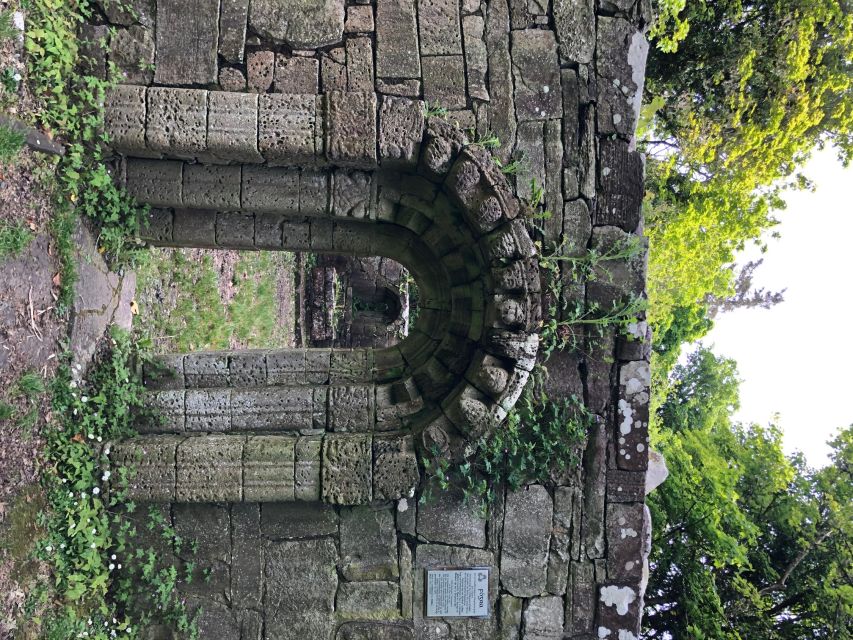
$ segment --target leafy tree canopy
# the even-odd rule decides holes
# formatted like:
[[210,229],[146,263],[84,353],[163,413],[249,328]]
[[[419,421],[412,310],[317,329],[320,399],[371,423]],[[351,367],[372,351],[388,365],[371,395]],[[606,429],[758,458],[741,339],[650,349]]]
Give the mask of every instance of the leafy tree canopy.
[[648,500],[653,516],[652,576],[646,600],[645,637],[699,640],[796,640],[828,638],[850,640],[853,622],[853,426],[841,432],[832,443],[832,465],[818,470],[810,469],[800,455],[784,456],[780,431],[775,426],[732,424],[731,417],[738,404],[738,381],[735,363],[700,347],[685,364],[674,369],[668,394],[657,412],[653,435],[670,468],[670,477]]

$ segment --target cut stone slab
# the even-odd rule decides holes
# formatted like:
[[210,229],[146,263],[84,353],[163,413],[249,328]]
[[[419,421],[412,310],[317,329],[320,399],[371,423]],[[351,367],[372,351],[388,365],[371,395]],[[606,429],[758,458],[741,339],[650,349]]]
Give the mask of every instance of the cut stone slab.
[[267,50],[260,50],[258,51],[250,51],[247,55],[247,78],[249,90],[253,92],[262,94],[268,92],[273,85],[274,80],[275,58],[275,52]]
[[513,90],[512,67],[509,48],[509,10],[506,0],[494,0],[487,4],[486,12],[485,37],[488,56],[490,104],[488,106],[488,117],[490,130],[501,139],[502,146],[495,154],[506,163],[515,146],[516,124]]
[[323,443],[322,490],[324,501],[335,504],[351,505],[367,503],[371,500],[372,451],[370,435],[329,434],[325,437]]
[[177,448],[185,438],[181,436],[138,436],[132,441],[112,443],[111,448],[110,461],[113,469],[130,466],[136,467],[136,474],[129,482],[128,490],[130,498],[142,502],[171,502],[175,500],[176,467],[175,462]]
[[259,97],[259,109],[258,147],[261,153],[269,162],[285,165],[291,165],[314,161],[317,154],[316,145],[316,129],[317,124],[316,99],[315,94],[266,94]]
[[351,5],[347,7],[346,16],[345,33],[366,33],[374,31],[373,7],[369,5]]
[[512,59],[515,84],[515,104],[518,121],[556,119],[562,116],[562,104],[561,85],[556,43],[553,32],[535,29],[512,32]]
[[177,468],[176,499],[181,502],[206,502],[229,501],[238,502],[242,500],[242,464],[243,438],[223,435],[210,435],[203,437],[190,437],[179,445],[176,458]]
[[258,608],[262,602],[263,590],[263,544],[260,527],[260,508],[258,504],[232,504],[231,509],[231,528],[229,532],[232,542],[230,565],[231,565],[231,601],[237,608]]
[[227,166],[196,164],[187,164],[183,172],[183,182],[182,201],[185,206],[199,208],[226,210],[236,210],[240,208],[241,171],[240,166]]
[[352,37],[347,39],[346,44],[347,88],[348,92],[374,92],[374,68],[372,39],[368,37]]
[[609,580],[624,583],[632,583],[639,582],[642,578],[643,566],[642,558],[643,546],[648,533],[645,529],[645,505],[641,503],[612,503],[607,504],[607,541],[608,545],[607,568],[607,576]]
[[275,60],[274,83],[274,91],[279,93],[300,94],[317,94],[319,89],[319,63],[318,59],[293,56],[288,57],[278,53]]
[[295,478],[295,500],[310,501],[319,501],[321,494],[321,483],[320,474],[322,438],[318,437],[300,437],[296,445],[295,453],[296,457]]
[[599,141],[599,195],[596,204],[594,225],[598,226],[607,225],[617,226],[628,232],[635,232],[640,222],[642,200],[644,196],[644,164],[642,155],[638,152],[629,149],[629,142],[617,139],[603,138]]
[[483,16],[472,15],[463,18],[463,28],[467,69],[468,90],[471,97],[480,100],[489,100],[486,78],[488,71],[487,51],[484,39],[485,24]]
[[155,0],[125,0],[121,2],[114,0],[97,0],[97,4],[103,9],[108,21],[114,25],[129,26],[135,24],[140,24],[147,27],[152,27],[154,24],[155,12]]
[[338,590],[336,604],[336,613],[343,616],[373,619],[392,619],[399,616],[399,586],[396,582],[373,581],[369,582],[351,582],[341,583]]
[[335,165],[357,168],[370,169],[376,167],[376,143],[377,139],[376,116],[376,94],[372,92],[341,92],[335,91],[327,94],[327,156]]
[[419,536],[430,542],[454,545],[462,545],[482,548],[486,546],[486,522],[479,515],[473,505],[465,503],[462,496],[448,491],[441,491],[436,488],[431,499],[419,506],[417,524]]
[[340,531],[341,571],[346,580],[353,581],[377,581],[392,580],[399,577],[399,569],[397,559],[397,539],[393,513],[390,509],[374,509],[370,507],[354,507],[341,510]]
[[553,506],[551,498],[544,486],[531,484],[529,487],[507,494],[503,534],[503,544],[501,556],[501,582],[506,590],[517,597],[529,597],[538,595],[544,592],[546,587],[548,553],[553,514]]
[[388,168],[414,167],[418,162],[425,121],[423,101],[385,96],[383,100],[379,116],[379,159],[383,167]]
[[126,167],[126,187],[128,194],[135,198],[138,202],[155,206],[180,206],[182,202],[182,180],[183,163],[179,161],[168,161],[137,159],[128,159]]
[[523,615],[523,639],[528,640],[560,640],[563,636],[564,611],[563,600],[560,596],[533,597],[528,603]]
[[255,163],[264,161],[257,148],[258,114],[258,96],[253,94],[221,91],[215,91],[209,93],[209,107],[207,127],[207,148],[210,153],[223,160]]
[[413,440],[411,436],[391,436],[385,437],[375,436],[374,441],[373,488],[375,500],[381,500],[392,501],[407,497],[412,498],[420,481],[420,474]]
[[421,75],[418,38],[415,15],[414,0],[376,0],[376,74],[378,78],[409,79],[419,79]]
[[244,447],[243,472],[243,499],[248,502],[281,502],[294,500],[294,454],[296,438],[281,436],[253,436],[248,439]]
[[141,86],[117,85],[108,91],[106,97],[105,120],[105,130],[109,137],[112,148],[118,151],[130,154],[137,154],[146,151],[145,138],[146,106],[146,88]]
[[330,505],[319,503],[312,504],[296,503],[271,503],[262,505],[261,512],[261,526],[264,536],[274,540],[308,538],[324,536],[337,535],[338,531],[338,517],[334,508]]
[[423,74],[423,88],[425,101],[433,106],[438,106],[448,109],[462,109],[467,106],[465,73],[463,56],[459,55],[435,56],[422,58]]
[[376,622],[349,622],[344,624],[339,628],[336,636],[336,640],[414,640],[415,637],[413,628],[397,624]]
[[227,61],[233,63],[242,63],[244,59],[249,0],[221,0],[219,28],[219,44],[218,53]]
[[306,640],[310,638],[330,638],[334,627],[334,604],[338,583],[336,567],[338,556],[335,541],[329,538],[292,542],[270,543],[267,548],[265,569],[266,589],[264,600],[264,609],[266,613],[266,632],[268,637],[278,640]]
[[138,25],[134,25],[126,29],[117,29],[110,40],[110,62],[115,64],[120,75],[122,84],[147,85],[151,84],[153,77],[153,68],[155,57],[155,48],[154,37],[151,30]]
[[283,214],[299,214],[299,187],[300,177],[298,169],[272,168],[264,166],[244,166],[242,174],[242,190],[241,205],[242,209],[250,211]]
[[148,148],[177,157],[193,158],[206,150],[207,113],[208,91],[195,89],[183,89],[152,87],[147,91],[147,115],[146,136]]
[[554,0],[553,11],[557,38],[560,44],[560,55],[562,63],[571,63],[588,64],[592,62],[596,43],[596,22],[594,14],[594,0]]
[[566,630],[570,635],[575,636],[582,634],[589,634],[593,632],[596,610],[596,588],[593,562],[589,561],[572,562],[569,588],[570,596],[567,600],[567,604],[565,616]]
[[345,12],[343,0],[252,0],[249,13],[249,27],[263,37],[277,43],[285,43],[296,49],[315,49],[337,43],[343,39]]
[[218,74],[219,3],[208,0],[157,0],[156,39],[156,66],[154,78],[157,84],[181,85],[206,85],[216,83]]
[[420,41],[421,56],[462,54],[462,45],[459,2],[455,0],[418,0],[418,18]]
[[507,595],[500,596],[500,623],[501,635],[499,640],[519,640],[524,600]]

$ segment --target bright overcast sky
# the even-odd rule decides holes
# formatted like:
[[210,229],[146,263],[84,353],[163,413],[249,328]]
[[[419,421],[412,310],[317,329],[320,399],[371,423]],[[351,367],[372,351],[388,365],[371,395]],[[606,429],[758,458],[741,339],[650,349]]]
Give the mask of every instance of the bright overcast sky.
[[787,289],[784,302],[771,309],[744,309],[722,314],[717,318],[714,330],[702,341],[717,353],[737,360],[741,380],[741,408],[735,420],[767,424],[774,413],[779,412],[787,451],[801,450],[813,467],[828,464],[826,441],[840,428],[853,423],[853,374],[848,357],[853,350],[853,165],[845,170],[836,159],[834,151],[829,149],[814,155],[804,173],[817,184],[816,192],[796,192],[787,195],[788,209],[778,213],[780,239],[769,239],[764,262],[755,273],[755,284],[771,290]]

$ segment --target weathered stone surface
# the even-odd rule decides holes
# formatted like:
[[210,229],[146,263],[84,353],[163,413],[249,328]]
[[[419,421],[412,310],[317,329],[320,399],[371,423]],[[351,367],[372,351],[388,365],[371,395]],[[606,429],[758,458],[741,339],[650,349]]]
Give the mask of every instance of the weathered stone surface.
[[529,201],[533,198],[533,180],[536,185],[545,185],[545,150],[544,123],[538,120],[532,121],[520,122],[517,129],[516,148],[516,156],[524,158],[525,166],[524,177],[516,181],[516,191],[519,197]]
[[238,608],[257,608],[261,604],[263,592],[263,547],[260,526],[260,509],[258,504],[232,504],[231,509],[231,528],[228,532],[232,542],[230,563],[231,567],[231,602]]
[[338,581],[336,566],[338,558],[335,542],[327,537],[322,539],[293,542],[270,543],[267,550],[265,570],[266,586],[264,608],[266,612],[266,636],[278,640],[305,640],[309,638],[329,638],[334,628],[333,610]]
[[419,79],[408,79],[397,81],[390,81],[379,77],[376,81],[376,89],[378,93],[389,95],[413,98],[419,98],[421,89],[421,83]]
[[274,540],[307,538],[323,536],[338,535],[338,517],[333,507],[322,503],[306,504],[298,503],[272,503],[262,505],[261,514],[261,528],[265,536]]
[[418,160],[425,121],[423,102],[410,100],[403,98],[384,97],[379,115],[379,161],[385,168],[410,167],[415,166]]
[[109,22],[114,25],[129,26],[135,24],[140,24],[147,27],[151,27],[154,25],[155,13],[155,0],[127,0],[123,2],[117,2],[114,0],[98,0],[97,4],[102,8]]
[[462,54],[462,44],[460,24],[459,3],[453,0],[418,0],[418,19],[421,56]]
[[253,436],[248,439],[244,447],[243,460],[243,499],[248,502],[277,502],[294,500],[294,453],[296,438],[284,436]]
[[247,73],[249,90],[261,94],[268,92],[273,87],[275,68],[275,52],[267,50],[260,50],[258,51],[252,51],[247,54]]
[[341,583],[338,590],[336,604],[336,613],[343,616],[376,619],[387,619],[399,616],[399,585],[395,582],[373,581],[369,582],[351,582]]
[[216,435],[208,435],[203,437],[190,437],[183,441],[177,449],[176,461],[177,467],[176,499],[181,502],[205,502],[228,501],[238,502],[242,500],[242,461],[243,437]]
[[266,39],[287,44],[296,49],[314,49],[334,44],[342,40],[344,27],[344,0],[252,0],[248,18],[250,28]]
[[468,92],[472,98],[480,100],[489,100],[489,95],[486,83],[486,79],[488,71],[488,55],[484,39],[485,25],[483,16],[471,15],[463,18],[463,27],[467,68]]
[[105,79],[107,74],[106,70],[107,60],[106,48],[108,48],[110,40],[110,33],[108,25],[97,25],[83,24],[78,27],[79,46],[78,50],[81,71],[87,75],[91,75],[98,78]]
[[607,475],[607,488],[606,490],[608,502],[640,502],[644,499],[646,483],[646,473],[642,471],[627,471],[615,469],[609,469]]
[[230,389],[189,389],[186,393],[186,431],[205,432],[222,432],[231,429]]
[[644,163],[640,152],[629,150],[629,144],[622,140],[604,138],[599,143],[599,197],[596,204],[594,225],[615,225],[630,233],[636,230],[640,221],[640,210],[644,193]]
[[328,407],[329,429],[337,432],[372,432],[374,420],[373,395],[373,387],[368,385],[337,385],[329,388],[328,401]]
[[374,451],[373,474],[373,488],[374,500],[398,500],[405,497],[412,498],[420,480],[420,475],[416,454],[411,436],[390,436],[384,437],[376,436],[373,443]]
[[218,68],[219,3],[206,0],[184,0],[177,2],[166,0],[157,0],[156,39],[156,67],[154,79],[157,84],[185,85],[203,85],[216,83]]
[[563,633],[563,602],[561,597],[554,596],[532,598],[528,603],[523,615],[523,640],[561,640]]
[[519,121],[558,118],[562,117],[562,108],[560,74],[557,58],[556,43],[553,32],[535,29],[512,32],[512,61],[515,86],[515,102],[516,114]]
[[365,33],[374,31],[373,7],[369,5],[350,5],[346,10],[345,33]]
[[650,392],[649,388],[651,377],[649,363],[642,361],[635,361],[623,365],[619,371],[619,384],[620,396],[617,407],[618,411],[616,418],[617,426],[617,465],[622,469],[637,471],[645,471],[648,465],[648,456],[649,436],[648,431]]
[[488,110],[489,126],[502,142],[502,148],[495,153],[503,163],[507,161],[515,145],[516,123],[513,90],[512,67],[509,49],[509,10],[506,0],[495,0],[487,4],[485,37],[488,55],[489,81],[489,91],[491,99]]
[[322,93],[328,93],[332,91],[347,91],[347,75],[345,47],[338,47],[322,54],[320,63],[321,65],[321,89]]
[[637,251],[624,259],[607,261],[606,265],[599,265],[595,270],[595,276],[587,285],[587,296],[589,301],[597,303],[603,309],[611,309],[615,305],[624,304],[629,298],[640,296],[644,290],[646,266],[646,258],[642,246],[644,240],[613,226],[593,228],[591,247],[601,253],[624,250],[635,244]]
[[520,634],[522,618],[523,600],[509,595],[502,595],[500,598],[500,624],[501,634],[499,640],[520,640]]
[[[227,387],[229,383],[229,371],[227,354],[222,352],[199,352],[187,354],[184,359],[184,370],[187,388]],[[205,212],[205,217],[214,218],[209,212]]]
[[588,443],[584,458],[584,467],[586,474],[584,493],[584,499],[583,520],[581,526],[581,556],[591,559],[604,557],[605,553],[604,519],[605,513],[607,431],[603,421],[599,421],[588,436]]
[[598,75],[598,134],[618,134],[632,140],[639,115],[644,83],[646,58],[648,51],[648,42],[635,26],[626,20],[619,18],[601,17],[598,24],[598,40],[596,62],[596,68]]
[[274,90],[281,93],[296,94],[317,94],[319,89],[319,62],[316,58],[296,57],[298,56],[288,57],[277,53],[275,62],[274,81]]
[[204,90],[151,87],[147,92],[147,120],[146,133],[147,145],[149,149],[166,153],[171,156],[192,158],[206,150],[207,146],[206,134],[207,126],[207,104],[208,92]]
[[560,44],[560,57],[562,63],[573,63],[588,64],[592,62],[596,44],[596,22],[594,14],[594,0],[554,0],[553,11],[557,38]]
[[367,169],[374,168],[377,160],[376,153],[377,130],[376,125],[376,94],[372,92],[366,93],[347,93],[334,91],[327,95],[327,155],[336,165]]
[[398,578],[399,570],[397,559],[397,539],[393,514],[390,509],[376,510],[370,507],[354,507],[341,510],[340,531],[341,571],[346,580],[353,581],[392,580]]
[[418,511],[418,534],[428,542],[479,547],[486,547],[486,522],[479,515],[474,505],[466,504],[462,496],[453,492],[440,490],[435,487],[431,499],[420,505]]
[[208,210],[184,209],[175,209],[173,216],[173,241],[177,246],[198,247],[215,247],[215,233],[216,213]]
[[233,63],[243,63],[244,57],[249,0],[220,0],[219,40],[218,53],[227,61]]
[[330,503],[351,505],[369,502],[371,498],[372,452],[370,435],[352,435],[336,434],[326,436],[323,443],[322,486],[323,500]]
[[347,90],[351,92],[374,92],[374,68],[372,39],[367,37],[348,38],[346,42]]
[[136,474],[129,480],[128,486],[129,498],[140,501],[167,502],[175,499],[175,486],[176,470],[175,461],[176,449],[185,438],[177,436],[139,436],[132,441],[112,443],[109,457],[114,470],[126,466],[135,467]]
[[642,599],[637,584],[629,584],[617,583],[600,586],[597,601],[597,625],[600,636],[604,633],[613,637],[634,638],[639,638],[642,606]]
[[146,87],[123,85],[117,85],[109,90],[106,95],[105,122],[105,130],[109,137],[111,146],[118,151],[133,154],[146,150],[145,137],[146,115]]
[[[401,613],[404,619],[410,619],[413,615],[413,595],[414,583],[412,551],[408,544],[405,540],[399,540],[399,569],[400,575],[399,579],[401,600],[400,601]],[[398,511],[398,529],[400,529],[399,524],[399,508]]]
[[547,490],[542,485],[531,485],[523,489],[507,494],[501,558],[501,582],[504,588],[512,594],[519,597],[528,597],[541,594],[546,588],[548,551],[553,514],[553,504]]
[[645,495],[649,494],[665,482],[669,475],[669,471],[663,455],[656,451],[649,449],[649,455],[648,468],[645,475]]
[[434,56],[422,58],[423,76],[423,89],[425,101],[433,106],[440,106],[447,109],[461,109],[467,107],[465,72],[463,55],[449,55],[447,56]]
[[350,622],[342,625],[337,632],[336,640],[414,640],[415,636],[412,628],[398,624],[370,622]]
[[156,206],[173,206],[180,205],[182,201],[182,177],[183,163],[176,161],[167,161],[136,159],[128,159],[126,170],[126,191],[139,202]]
[[297,442],[295,450],[295,499],[303,501],[316,501],[320,499],[321,493],[321,487],[320,474],[322,437],[300,437]]
[[380,78],[411,78],[416,79],[421,77],[421,71],[415,13],[414,0],[376,0],[376,46],[377,50],[376,75]]
[[228,166],[189,164],[184,167],[182,201],[185,206],[192,207],[213,209],[232,210],[240,208],[241,170],[240,166]]
[[290,165],[313,161],[317,154],[316,143],[317,125],[316,98],[315,94],[266,94],[259,97],[259,111],[258,146],[261,153],[268,162]]
[[646,536],[644,510],[646,506],[642,503],[616,503],[612,502],[607,505],[607,542],[608,546],[607,567],[607,576],[609,580],[621,583],[634,583],[641,581],[643,568],[642,557],[643,546]]
[[309,387],[259,387],[257,388],[235,388],[232,392],[232,429],[237,430],[281,430],[294,431],[307,428],[312,424],[312,418],[314,399],[314,390]]
[[219,78],[219,86],[222,92],[241,92],[245,91],[247,87],[246,75],[239,69],[231,67],[224,67],[220,69]]
[[155,55],[155,47],[154,38],[151,30],[137,25],[133,25],[127,29],[117,29],[110,39],[110,50],[109,59],[116,66],[121,78],[121,82],[125,84],[147,85],[151,84],[154,74],[153,68]]
[[244,166],[242,173],[242,187],[241,202],[243,210],[284,214],[294,214],[299,213],[299,199],[300,175],[298,170],[292,169]]
[[551,535],[547,571],[547,591],[552,594],[563,595],[566,591],[568,576],[571,549],[570,549],[572,522],[574,489],[570,487],[557,487],[554,491],[554,501],[553,524]]
[[570,635],[591,634],[594,628],[596,609],[596,587],[594,575],[594,565],[591,561],[572,562],[569,589],[570,595],[567,599],[565,618],[565,629]]

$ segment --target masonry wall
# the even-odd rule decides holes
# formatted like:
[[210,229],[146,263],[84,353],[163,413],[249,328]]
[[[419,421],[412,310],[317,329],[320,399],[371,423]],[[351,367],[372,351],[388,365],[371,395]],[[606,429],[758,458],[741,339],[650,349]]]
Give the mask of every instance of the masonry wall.
[[[106,57],[92,47],[90,69],[99,73],[112,63],[124,74],[124,85],[111,95],[106,119],[129,191],[154,206],[152,233],[174,240],[177,230],[198,244],[274,249],[282,239],[259,244],[258,229],[274,215],[313,219],[327,215],[369,219],[381,215],[382,192],[415,194],[425,183],[392,173],[424,152],[415,144],[389,145],[380,132],[383,112],[442,107],[450,124],[469,131],[469,139],[495,134],[502,144],[492,153],[504,164],[520,158],[522,168],[511,178],[516,196],[530,201],[541,186],[544,206],[552,214],[528,232],[564,255],[579,256],[590,248],[604,252],[641,233],[642,159],[633,147],[647,47],[642,31],[651,19],[647,0],[460,0],[130,0],[137,17],[110,5],[83,33],[110,40]],[[578,395],[597,417],[577,471],[502,497],[485,521],[450,494],[420,506],[415,496],[344,506],[316,501],[172,504],[161,507],[180,531],[200,539],[199,562],[213,566],[210,581],[196,580],[184,586],[193,604],[203,605],[202,638],[353,640],[631,638],[638,637],[650,524],[644,501],[648,461],[649,339],[641,320],[625,335],[581,336],[577,349],[555,352],[547,363],[550,396]],[[491,616],[485,620],[423,619],[424,569],[455,565],[491,568]],[[562,300],[543,298],[541,307],[564,309],[580,304],[608,307],[643,293],[645,270],[643,255],[603,266],[590,282],[578,282],[561,262]],[[209,436],[202,432],[181,435],[183,447]]]

